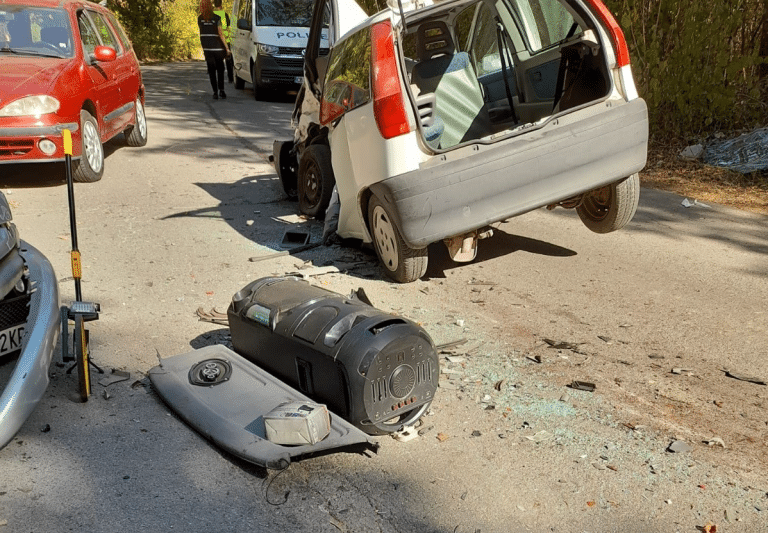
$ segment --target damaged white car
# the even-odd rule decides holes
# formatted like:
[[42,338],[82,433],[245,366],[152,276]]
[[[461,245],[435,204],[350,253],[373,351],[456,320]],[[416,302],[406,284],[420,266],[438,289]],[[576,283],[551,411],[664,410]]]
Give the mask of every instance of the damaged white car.
[[[599,0],[504,0],[388,1],[389,7],[371,17],[362,10],[339,6],[343,0],[316,0],[305,61],[305,78],[293,113],[294,140],[274,143],[275,166],[288,194],[298,196],[301,213],[323,218],[335,184],[339,199],[338,236],[372,242],[388,276],[399,282],[412,282],[425,274],[428,244],[444,241],[454,261],[473,261],[479,240],[493,235],[492,224],[545,206],[575,208],[587,228],[602,234],[622,228],[632,219],[639,201],[639,172],[646,164],[648,136],[647,106],[636,92],[626,41],[614,17]],[[320,54],[322,34],[328,35],[330,53]]]

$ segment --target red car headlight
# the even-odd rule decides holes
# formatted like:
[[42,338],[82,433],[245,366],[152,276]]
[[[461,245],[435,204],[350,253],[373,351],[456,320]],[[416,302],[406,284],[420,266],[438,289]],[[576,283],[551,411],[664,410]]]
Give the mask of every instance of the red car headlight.
[[0,108],[0,117],[38,116],[56,112],[61,105],[57,99],[47,95],[36,95],[34,96],[28,96],[14,101]]

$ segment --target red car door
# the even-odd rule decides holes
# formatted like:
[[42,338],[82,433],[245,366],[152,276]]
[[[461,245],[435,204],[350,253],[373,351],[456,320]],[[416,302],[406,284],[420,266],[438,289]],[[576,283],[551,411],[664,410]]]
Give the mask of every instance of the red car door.
[[78,30],[80,34],[84,59],[84,66],[93,84],[93,88],[90,94],[84,95],[93,101],[97,110],[97,115],[96,119],[99,125],[99,133],[103,142],[114,135],[121,114],[120,109],[124,104],[121,98],[119,84],[119,74],[120,66],[117,61],[97,61],[92,58],[96,47],[103,44],[103,38],[93,21],[99,14],[90,10],[83,10],[78,13]]

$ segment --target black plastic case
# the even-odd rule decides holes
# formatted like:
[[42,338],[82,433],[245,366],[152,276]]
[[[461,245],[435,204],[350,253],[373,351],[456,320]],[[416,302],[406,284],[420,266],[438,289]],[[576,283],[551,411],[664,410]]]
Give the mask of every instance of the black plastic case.
[[326,404],[331,410],[368,434],[379,435],[399,430],[419,419],[430,405],[438,385],[439,365],[433,341],[423,328],[406,319],[386,313],[358,300],[317,287],[293,277],[257,279],[234,295],[228,314],[233,345],[236,352],[294,386],[309,397]]

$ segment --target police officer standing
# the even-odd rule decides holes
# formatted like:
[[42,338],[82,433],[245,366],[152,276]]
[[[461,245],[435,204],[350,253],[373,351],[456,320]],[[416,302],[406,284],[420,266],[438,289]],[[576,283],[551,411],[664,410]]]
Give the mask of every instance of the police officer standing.
[[224,65],[226,57],[231,54],[223,34],[221,26],[221,18],[213,12],[213,7],[210,0],[200,0],[200,14],[198,18],[198,23],[202,50],[203,50],[214,99],[227,98],[224,89]]
[[[222,0],[214,0],[214,13],[220,17],[222,30],[228,48],[231,50],[231,39],[230,18],[228,13],[222,8]],[[234,66],[233,55],[230,53],[225,60],[227,74],[229,83],[233,83],[233,76]]]

